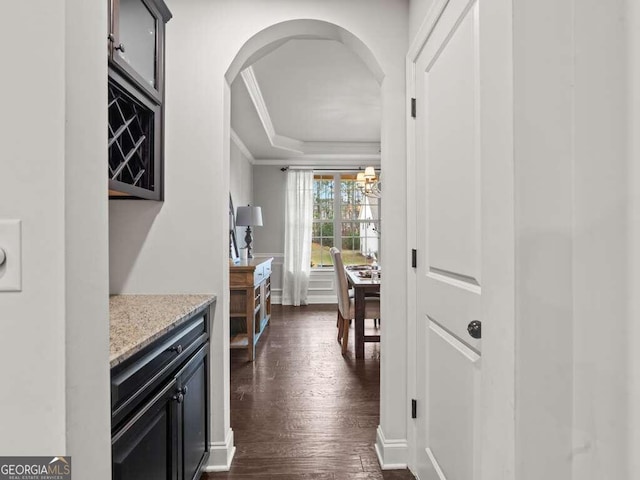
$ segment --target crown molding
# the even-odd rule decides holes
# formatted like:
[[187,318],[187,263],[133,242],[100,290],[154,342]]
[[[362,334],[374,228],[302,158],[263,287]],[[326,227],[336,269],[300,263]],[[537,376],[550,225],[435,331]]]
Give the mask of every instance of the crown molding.
[[368,166],[381,167],[380,156],[360,155],[353,155],[349,156],[341,155],[306,155],[304,156],[276,159],[271,158],[267,159],[256,159],[254,165],[264,166],[295,167],[317,168],[326,167],[353,168],[356,169]]
[[303,153],[306,155],[340,155],[347,156],[356,155],[377,156],[379,159],[381,146],[380,142],[351,142],[329,141],[316,141],[314,142],[303,142]]
[[232,127],[230,137],[233,142],[244,156],[248,159],[251,164],[255,164],[255,159],[250,151],[239,136],[235,130]]

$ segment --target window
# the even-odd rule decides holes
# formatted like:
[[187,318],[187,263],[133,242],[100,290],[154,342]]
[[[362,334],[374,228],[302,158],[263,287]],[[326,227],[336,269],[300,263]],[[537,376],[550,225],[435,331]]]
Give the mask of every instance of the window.
[[337,174],[318,174],[314,176],[313,197],[312,268],[333,267],[329,249],[335,245],[342,251],[342,257],[345,264],[361,264],[370,262],[374,257],[378,257],[379,245],[379,199],[366,197],[356,185],[356,173]]

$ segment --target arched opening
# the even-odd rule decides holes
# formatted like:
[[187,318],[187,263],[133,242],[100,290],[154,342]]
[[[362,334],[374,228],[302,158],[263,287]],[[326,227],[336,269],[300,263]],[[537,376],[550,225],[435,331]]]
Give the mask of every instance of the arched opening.
[[[337,25],[323,21],[307,19],[300,19],[278,23],[266,28],[253,36],[245,42],[234,58],[225,74],[224,128],[225,132],[231,132],[231,86],[241,72],[272,52],[288,41],[296,39],[330,40],[339,42],[360,58],[378,84],[382,86],[385,76],[383,69],[373,53],[365,43],[352,33]],[[229,172],[231,159],[230,148],[225,148],[223,161],[225,165],[224,171]],[[381,142],[385,141],[385,135],[380,135]],[[380,88],[380,96],[385,95]],[[383,144],[381,150],[385,151]]]
[[369,48],[357,37],[340,26],[324,21],[308,19],[300,19],[287,21],[272,25],[256,34],[245,43],[235,57],[224,76],[229,86],[241,71],[281,45],[288,40],[303,38],[333,40],[341,42],[359,56],[371,71],[376,80],[381,84],[384,78],[384,73],[379,63]]

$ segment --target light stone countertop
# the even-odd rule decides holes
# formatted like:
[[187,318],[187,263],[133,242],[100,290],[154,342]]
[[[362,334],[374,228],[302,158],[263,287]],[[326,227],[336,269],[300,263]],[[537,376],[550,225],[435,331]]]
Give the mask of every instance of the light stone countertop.
[[110,367],[112,368],[130,357],[161,336],[182,323],[194,313],[203,310],[216,299],[216,295],[112,295],[109,300],[110,322]]

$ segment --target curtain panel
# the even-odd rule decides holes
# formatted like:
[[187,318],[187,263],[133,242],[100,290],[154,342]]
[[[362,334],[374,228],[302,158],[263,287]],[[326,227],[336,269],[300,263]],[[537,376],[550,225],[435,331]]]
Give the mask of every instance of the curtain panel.
[[282,304],[298,306],[307,304],[307,296],[311,267],[311,242],[313,215],[313,170],[289,170],[287,174],[285,212],[285,242],[283,280],[283,293]]

